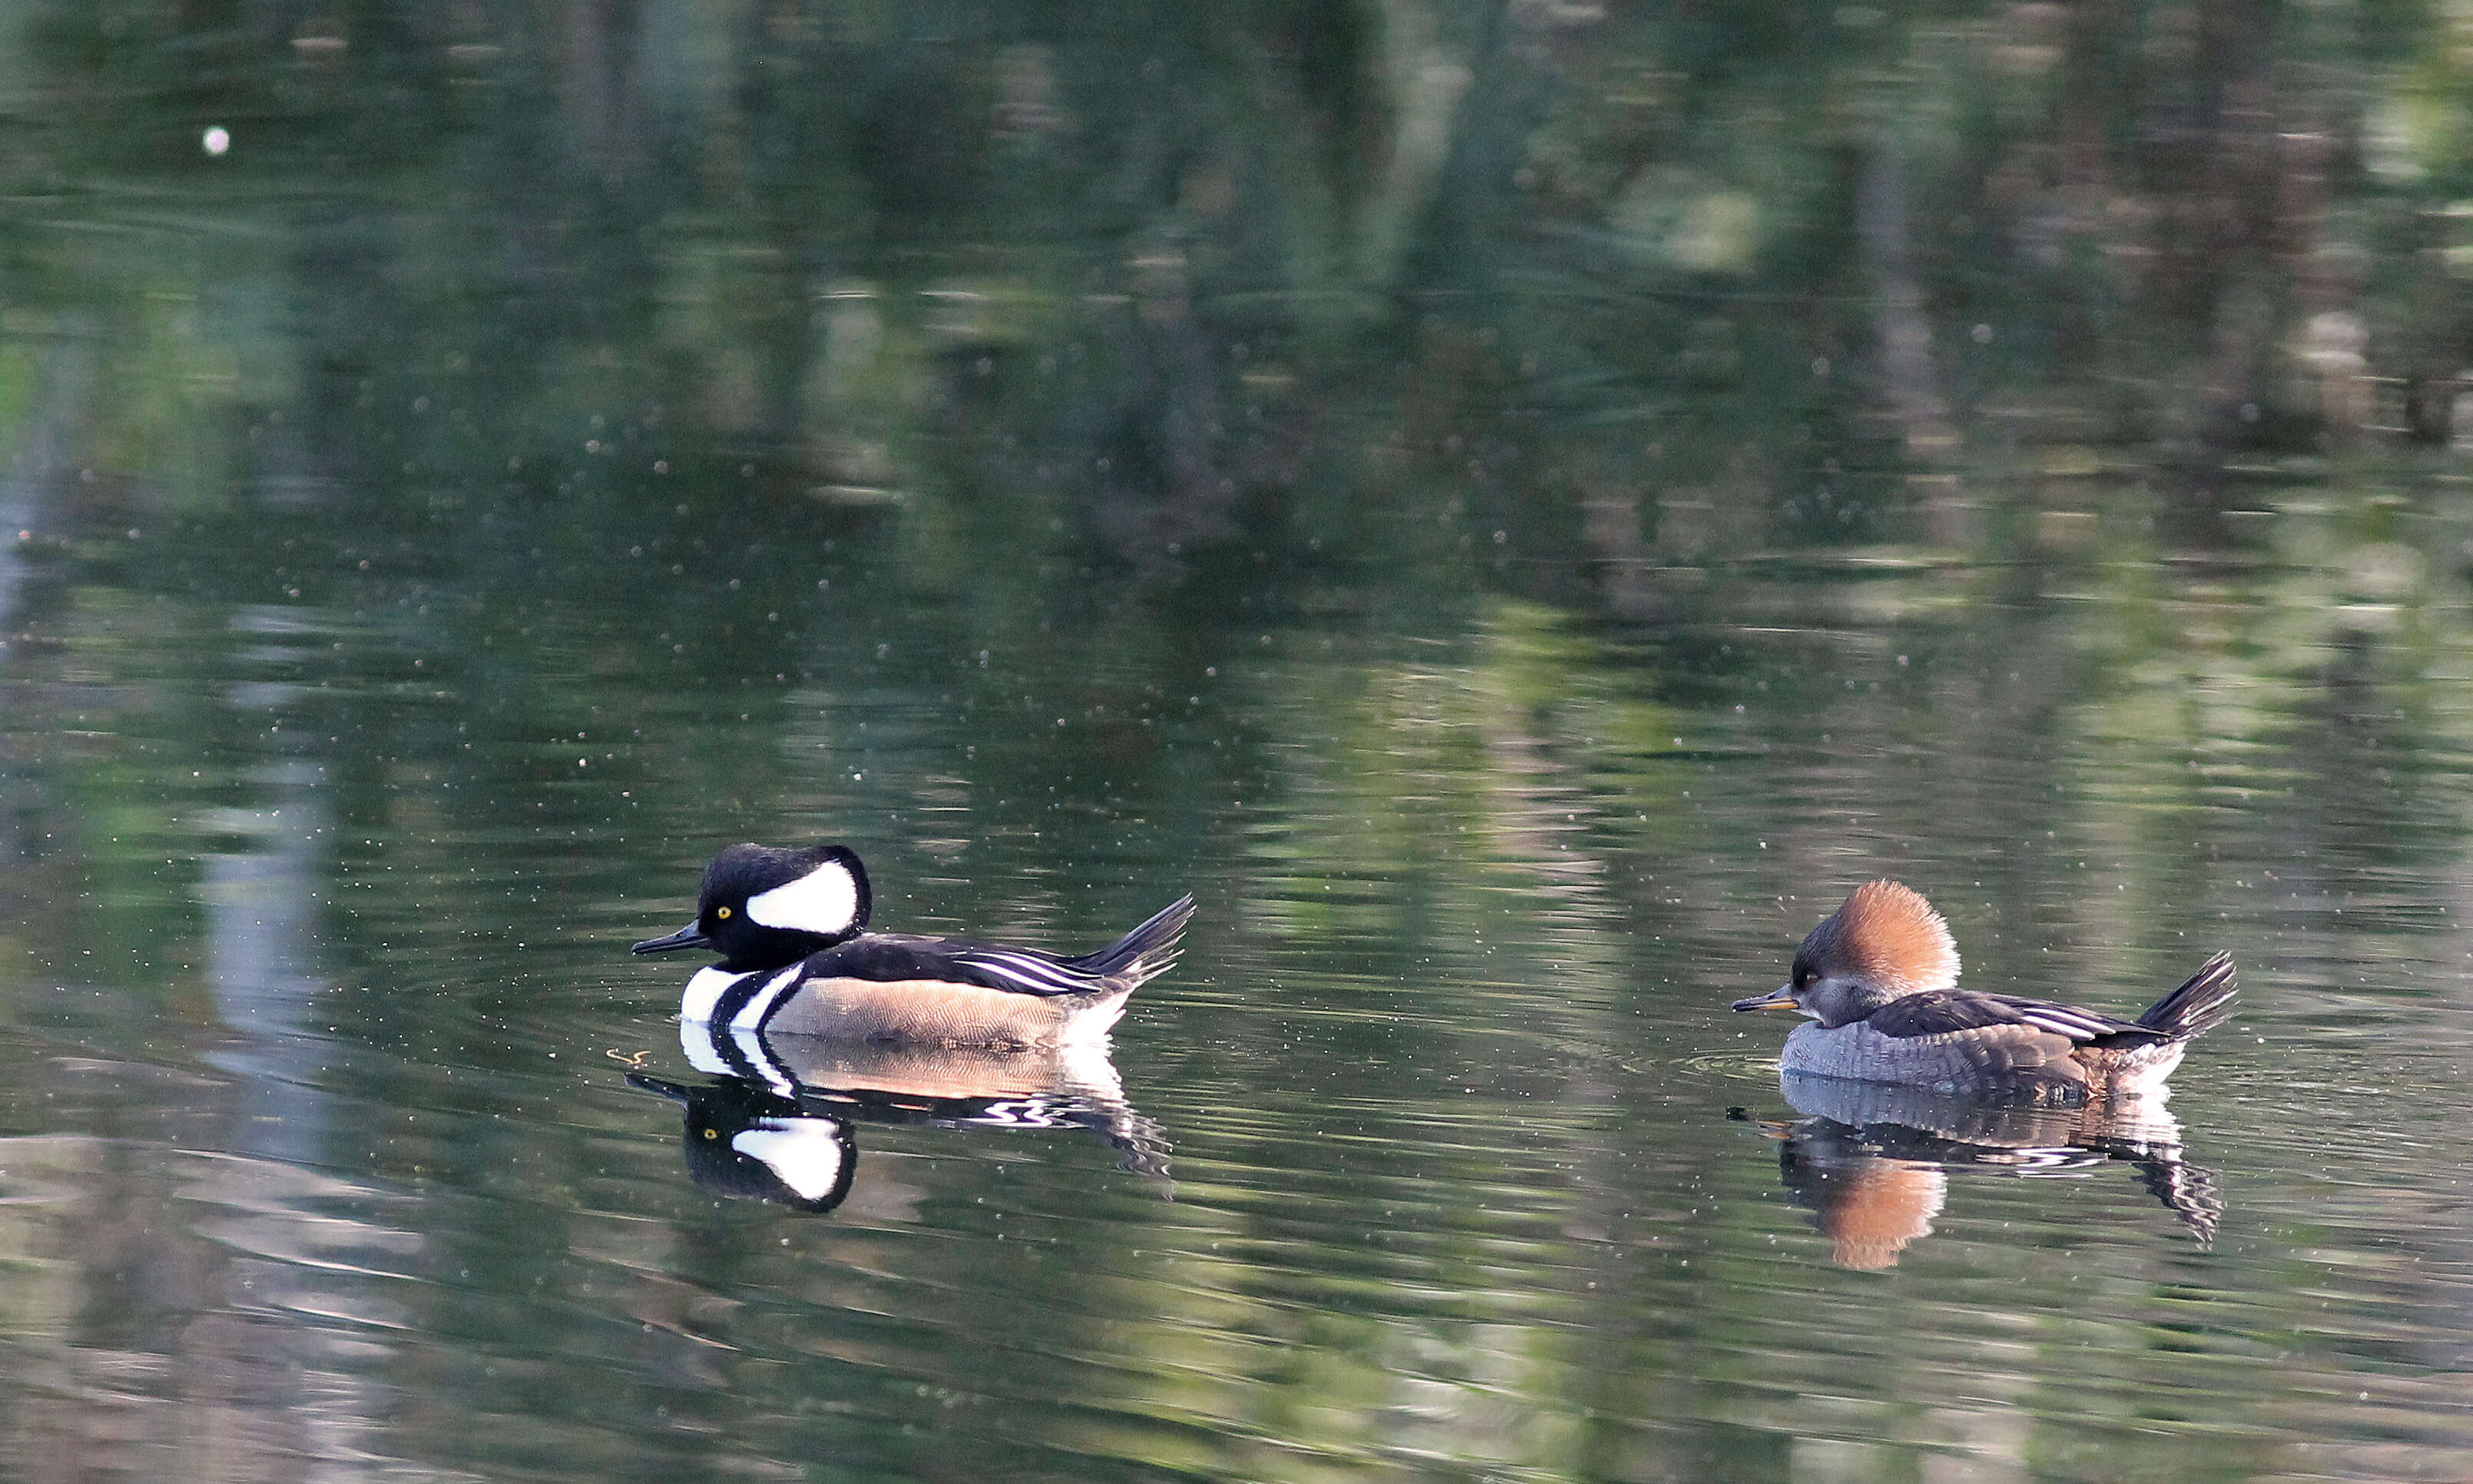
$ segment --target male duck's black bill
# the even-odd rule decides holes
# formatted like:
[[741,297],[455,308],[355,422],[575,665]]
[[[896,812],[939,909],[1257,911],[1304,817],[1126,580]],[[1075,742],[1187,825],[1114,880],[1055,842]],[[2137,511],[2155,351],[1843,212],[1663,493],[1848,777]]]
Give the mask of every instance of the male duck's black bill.
[[684,948],[704,947],[709,942],[695,922],[665,937],[638,942],[632,945],[631,952],[637,954],[645,954]]
[[[1731,1008],[1737,1012],[1774,1009],[1798,1009],[1791,986],[1783,986],[1765,993],[1734,1001]],[[645,946],[640,945],[637,951],[645,951]]]

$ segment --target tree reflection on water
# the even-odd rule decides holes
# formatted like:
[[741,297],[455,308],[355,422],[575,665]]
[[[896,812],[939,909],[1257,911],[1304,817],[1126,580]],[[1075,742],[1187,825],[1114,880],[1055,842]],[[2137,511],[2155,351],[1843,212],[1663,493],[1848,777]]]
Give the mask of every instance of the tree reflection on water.
[[[2468,91],[2457,17],[2430,7],[1450,4],[225,4],[0,5],[0,898],[12,908],[0,991],[0,1257],[25,1280],[0,1331],[15,1456],[256,1479],[324,1472],[1368,1475],[1903,1476],[1959,1461],[2018,1476],[2443,1473],[2461,1461],[2457,1080],[2467,875],[2462,371]],[[1118,1168],[1105,1141],[867,1134],[868,1173],[828,1217],[704,1199],[678,1171],[675,1114],[617,1085],[602,1053],[668,1056],[676,989],[625,963],[718,843],[810,835],[860,844],[922,927],[1072,943],[1194,888],[1197,951],[1119,1030],[1125,1101],[1176,1138],[1175,1201]],[[1814,906],[1886,870],[1948,898],[1981,975],[2033,994],[2158,982],[2199,943],[2259,963],[2242,1030],[2182,1074],[2182,1113],[2229,1202],[2212,1253],[2175,1235],[2131,1182],[1977,1182],[1888,1272],[1848,1287],[1718,1110],[1768,1097],[1722,1006],[1765,982]]]

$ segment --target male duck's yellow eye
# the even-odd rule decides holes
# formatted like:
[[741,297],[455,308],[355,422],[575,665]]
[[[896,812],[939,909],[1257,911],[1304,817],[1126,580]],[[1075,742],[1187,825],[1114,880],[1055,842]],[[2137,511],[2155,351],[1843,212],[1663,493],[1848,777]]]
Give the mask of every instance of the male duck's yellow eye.
[[727,906],[721,906],[716,911],[716,919],[724,922],[732,916],[732,909]]

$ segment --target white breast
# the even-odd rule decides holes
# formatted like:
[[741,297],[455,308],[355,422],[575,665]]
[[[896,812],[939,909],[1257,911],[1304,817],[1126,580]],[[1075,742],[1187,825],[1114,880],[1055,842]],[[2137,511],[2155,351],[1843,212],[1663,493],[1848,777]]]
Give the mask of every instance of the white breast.
[[684,1022],[701,1023],[709,1021],[717,1006],[730,990],[747,975],[727,972],[715,967],[708,966],[698,970],[686,984],[679,1015]]

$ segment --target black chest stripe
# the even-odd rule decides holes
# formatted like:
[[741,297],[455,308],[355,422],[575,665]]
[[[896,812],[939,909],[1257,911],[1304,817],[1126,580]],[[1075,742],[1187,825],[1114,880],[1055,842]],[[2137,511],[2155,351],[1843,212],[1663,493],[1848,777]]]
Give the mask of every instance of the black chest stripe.
[[788,993],[801,978],[805,964],[794,964],[772,973],[758,971],[746,974],[723,993],[710,1017],[713,1024],[726,1024],[734,1029],[757,1030],[788,997]]

